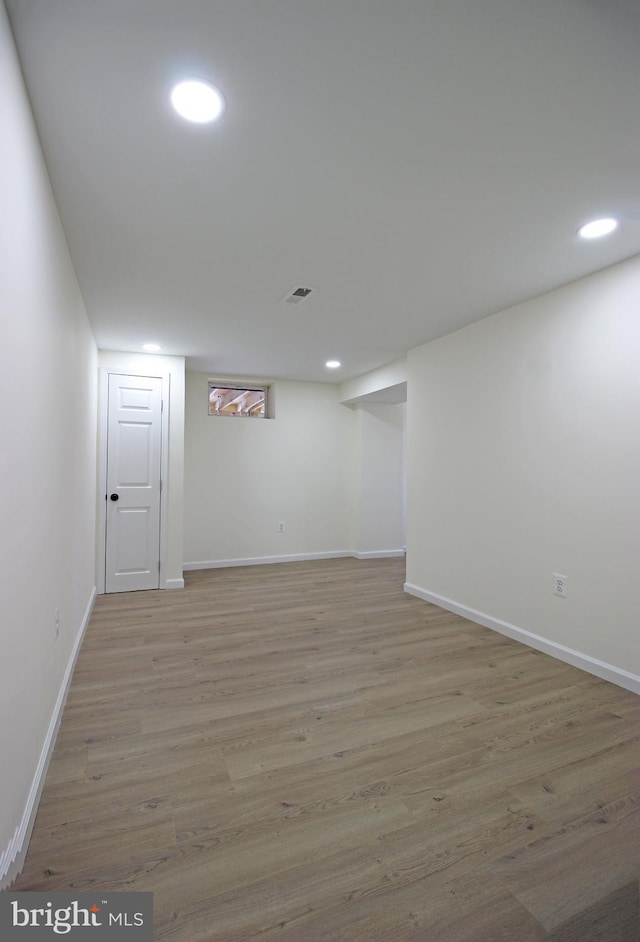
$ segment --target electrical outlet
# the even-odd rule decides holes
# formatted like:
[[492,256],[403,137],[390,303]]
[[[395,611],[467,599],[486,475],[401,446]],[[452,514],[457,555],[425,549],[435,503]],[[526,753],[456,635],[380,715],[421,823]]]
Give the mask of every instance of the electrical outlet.
[[60,626],[60,611],[57,607],[54,612],[54,628],[55,632],[54,636],[57,641],[59,636]]
[[566,598],[567,596],[567,584],[568,580],[566,576],[557,573],[553,573],[553,594]]
[[282,521],[281,520],[278,524],[278,533],[279,531],[281,533],[285,531],[285,523]]

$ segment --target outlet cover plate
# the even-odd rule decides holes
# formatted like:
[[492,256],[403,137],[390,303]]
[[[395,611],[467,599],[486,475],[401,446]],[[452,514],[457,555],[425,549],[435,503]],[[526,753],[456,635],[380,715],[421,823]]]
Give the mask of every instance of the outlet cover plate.
[[565,598],[567,597],[567,584],[568,580],[566,576],[558,573],[553,573],[553,594]]

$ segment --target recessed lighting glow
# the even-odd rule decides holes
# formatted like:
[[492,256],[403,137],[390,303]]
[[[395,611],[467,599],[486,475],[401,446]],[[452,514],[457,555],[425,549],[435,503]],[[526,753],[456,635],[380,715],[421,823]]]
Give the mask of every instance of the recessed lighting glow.
[[583,239],[592,239],[601,237],[609,234],[617,228],[618,224],[618,220],[611,217],[607,217],[591,221],[579,228],[578,233]]
[[224,100],[220,91],[209,83],[198,79],[189,79],[176,84],[171,91],[171,102],[176,111],[187,120],[197,123],[207,123],[216,120],[222,113],[224,109]]
[[336,369],[340,367],[341,365],[340,361],[336,360],[330,360],[325,363],[327,368],[332,369]]
[[142,347],[143,351],[150,353],[158,353],[162,349],[160,345],[153,343],[145,343]]

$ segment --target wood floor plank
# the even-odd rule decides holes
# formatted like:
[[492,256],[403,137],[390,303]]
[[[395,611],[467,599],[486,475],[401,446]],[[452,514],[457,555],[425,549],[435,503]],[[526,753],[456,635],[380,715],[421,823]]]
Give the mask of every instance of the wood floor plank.
[[383,942],[626,942],[638,942],[633,890],[640,868],[640,697],[404,593],[404,560],[337,559],[186,573],[185,591],[132,593],[98,597],[75,671],[24,869],[16,889],[143,890],[155,892],[155,938],[167,942]]
[[[568,821],[574,816],[596,812],[612,802],[640,792],[640,768],[637,763],[640,744],[640,735],[630,739],[607,746],[599,751],[579,758],[512,787],[513,793],[537,814],[548,821]],[[588,777],[589,788],[585,790],[585,781]]]
[[548,932],[590,908],[599,898],[605,898],[638,878],[638,848],[640,844],[640,806],[636,796],[558,828],[552,835],[547,834],[526,847],[489,865],[489,870],[502,881],[538,920]]
[[446,696],[426,698],[417,703],[409,703],[400,710],[389,708],[380,712],[369,709],[367,717],[350,717],[346,724],[337,720],[325,727],[319,726],[311,727],[304,731],[289,730],[279,735],[279,742],[269,742],[249,750],[235,751],[225,750],[225,757],[230,777],[235,780],[242,777],[293,765],[327,755],[395,737],[407,731],[422,730],[477,712],[477,705],[463,697]]

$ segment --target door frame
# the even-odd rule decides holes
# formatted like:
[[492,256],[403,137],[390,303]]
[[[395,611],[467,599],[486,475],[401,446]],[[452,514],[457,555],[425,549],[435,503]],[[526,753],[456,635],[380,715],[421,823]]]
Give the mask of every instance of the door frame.
[[96,558],[97,562],[96,585],[98,594],[105,594],[106,530],[107,455],[109,376],[114,375],[161,379],[161,395],[163,406],[161,417],[161,477],[162,485],[160,495],[160,570],[159,585],[160,589],[166,589],[166,571],[168,544],[167,534],[168,506],[168,466],[170,371],[151,369],[148,372],[127,368],[120,369],[111,367],[99,367],[98,376],[98,413],[97,456],[98,461],[97,496]]

